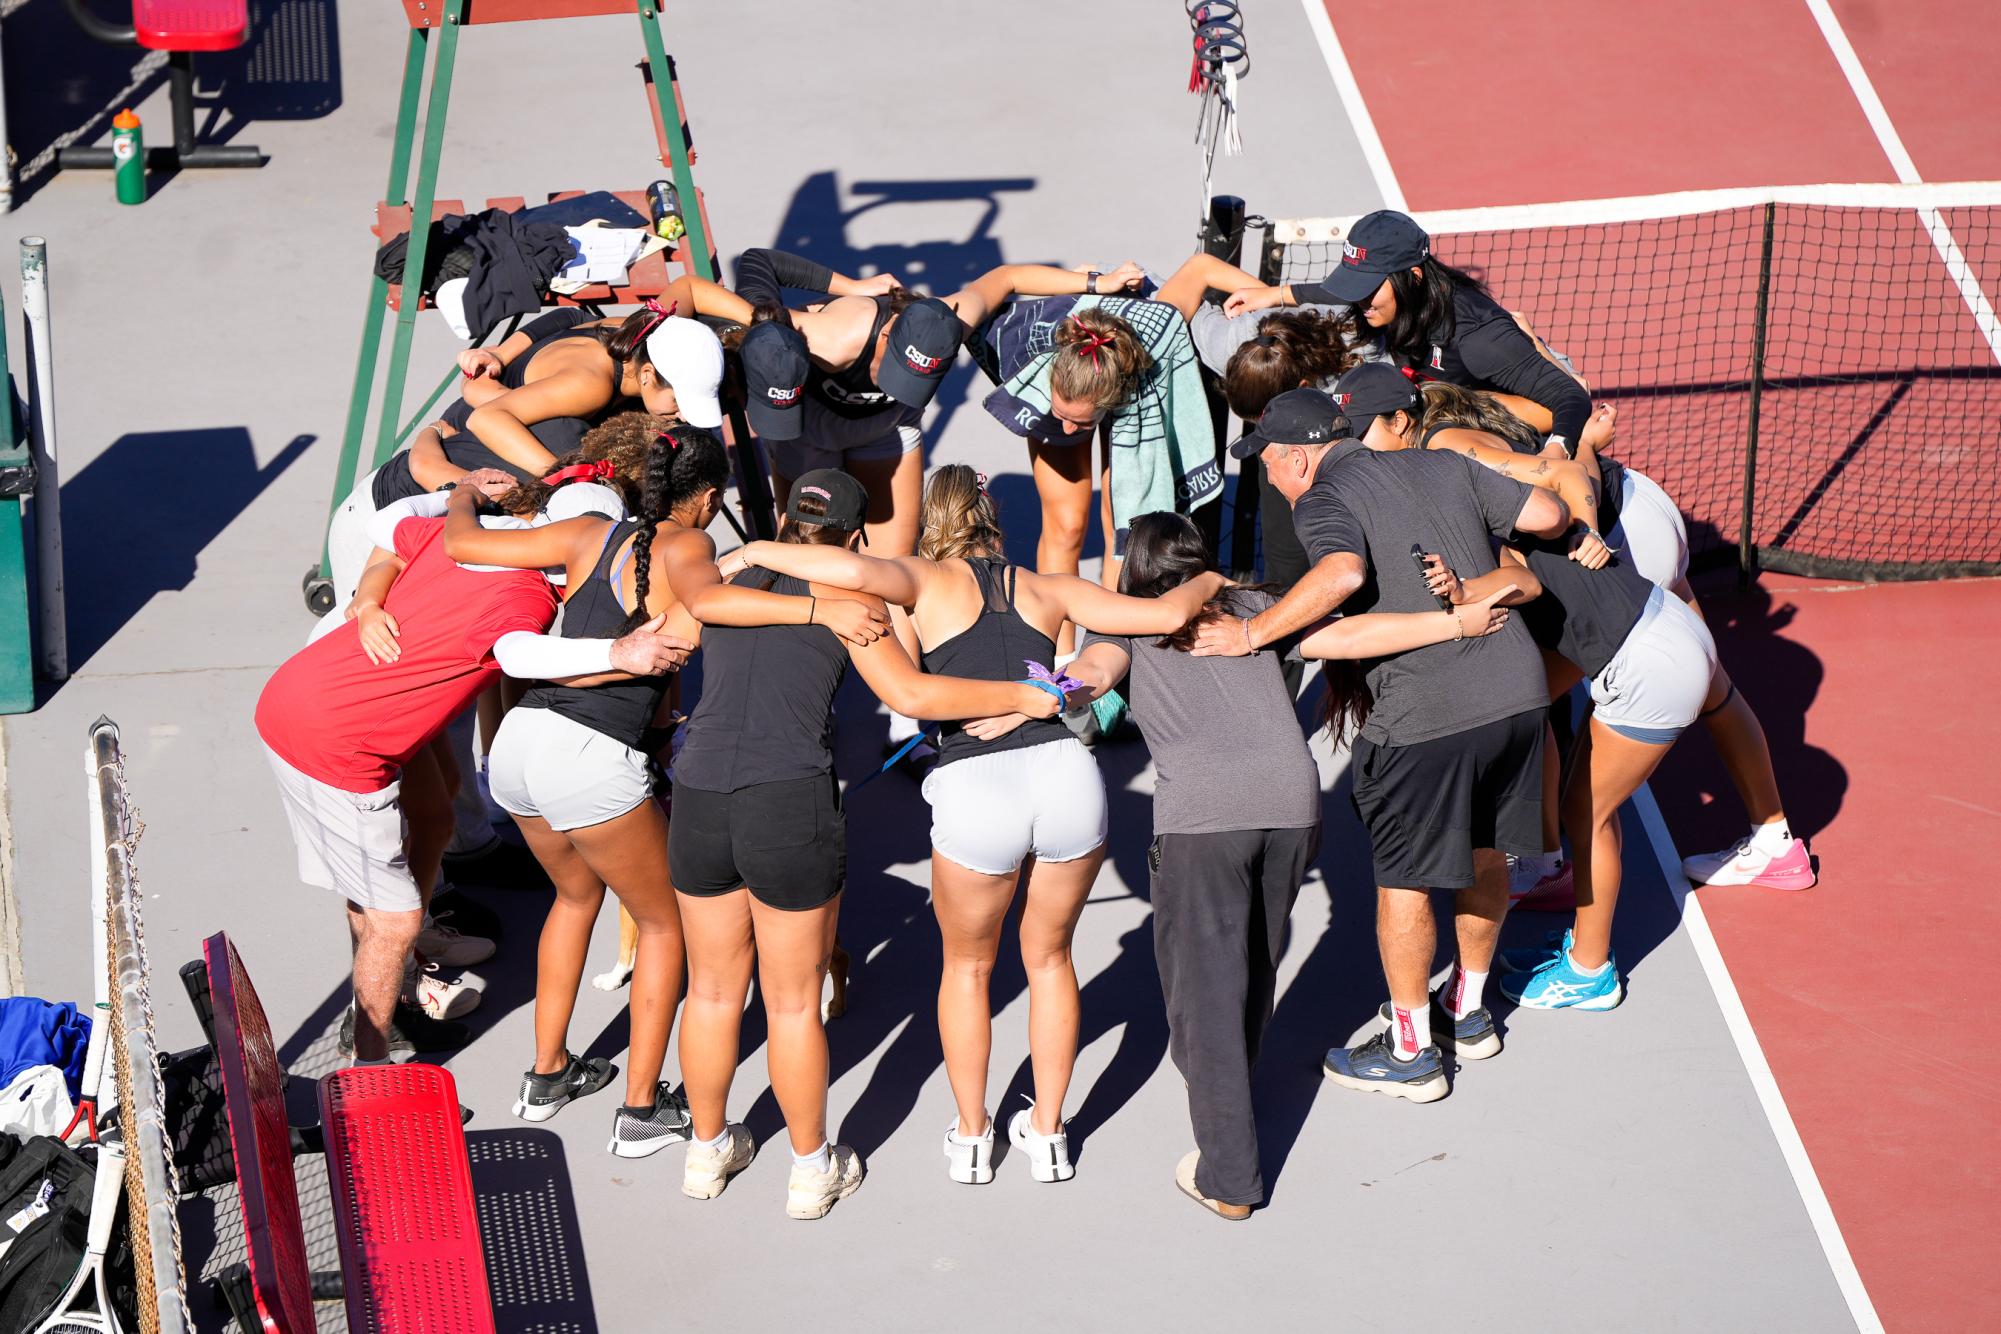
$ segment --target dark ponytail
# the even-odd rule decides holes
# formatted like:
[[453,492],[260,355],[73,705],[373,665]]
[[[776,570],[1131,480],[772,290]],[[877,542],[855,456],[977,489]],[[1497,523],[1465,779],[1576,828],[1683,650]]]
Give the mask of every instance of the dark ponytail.
[[[1449,266],[1429,255],[1420,266],[1420,275],[1414,277],[1409,269],[1398,269],[1388,276],[1397,305],[1397,314],[1382,334],[1389,350],[1428,364],[1433,341],[1450,342],[1454,335],[1453,292],[1462,286],[1485,294],[1485,282],[1469,272]],[[1350,308],[1358,327],[1367,327],[1360,314],[1367,301]]]
[[709,490],[721,490],[728,480],[729,468],[723,445],[710,431],[677,423],[657,433],[646,456],[632,552],[635,586],[634,605],[625,627],[628,631],[649,619],[651,547],[657,526],[683,504]]

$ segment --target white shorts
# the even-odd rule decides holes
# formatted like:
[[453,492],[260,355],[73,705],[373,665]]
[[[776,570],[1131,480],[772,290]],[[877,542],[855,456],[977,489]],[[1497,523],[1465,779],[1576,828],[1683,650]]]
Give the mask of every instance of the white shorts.
[[893,459],[922,447],[921,410],[899,406],[862,418],[843,418],[809,395],[803,398],[801,435],[793,441],[764,441],[775,474],[795,480],[806,472],[819,468],[841,469],[854,460]]
[[1619,503],[1619,520],[1606,535],[1611,546],[1618,548],[1641,574],[1660,587],[1668,587],[1686,576],[1689,559],[1688,538],[1684,519],[1674,502],[1655,481],[1629,467],[1625,467]]
[[419,911],[423,903],[408,864],[405,842],[407,826],[400,803],[400,780],[374,793],[353,793],[301,773],[265,744],[266,755],[275,776],[296,847],[299,879],[308,885],[331,890],[364,909],[386,912]]
[[1612,661],[1589,683],[1596,719],[1628,739],[1653,744],[1671,744],[1700,714],[1718,663],[1714,642],[1703,620],[1679,598],[1658,587],[1651,594],[1646,608]]
[[1091,752],[1072,737],[1023,748],[979,754],[937,766],[925,779],[921,791],[933,810],[931,837],[934,850],[961,866],[986,876],[1012,874],[1031,853],[1042,862],[1065,862],[1084,857],[1103,844],[1107,831],[1106,797],[1102,778]]
[[328,575],[332,582],[335,596],[334,614],[339,615],[352,599],[373,547],[366,531],[368,521],[378,511],[372,495],[377,469],[363,476],[347,497],[334,511],[328,529]]
[[651,779],[645,755],[600,732],[544,707],[517,707],[507,712],[487,757],[488,790],[495,803],[514,816],[543,818],[557,832],[600,824],[629,812],[651,797]]

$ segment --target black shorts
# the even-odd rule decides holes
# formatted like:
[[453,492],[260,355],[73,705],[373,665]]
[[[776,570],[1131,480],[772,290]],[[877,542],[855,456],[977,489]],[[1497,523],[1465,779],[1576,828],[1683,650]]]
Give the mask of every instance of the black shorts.
[[1393,888],[1470,888],[1474,882],[1472,851],[1480,847],[1517,855],[1535,855],[1542,850],[1542,769],[1545,711],[1538,709],[1411,745],[1389,746],[1358,738],[1352,752],[1353,802],[1370,836],[1376,884]]
[[786,911],[804,911],[822,906],[843,891],[845,879],[845,819],[835,778],[832,773],[751,786],[724,794],[676,785],[669,835],[670,870],[676,891],[699,897],[719,896],[747,887],[760,904]]

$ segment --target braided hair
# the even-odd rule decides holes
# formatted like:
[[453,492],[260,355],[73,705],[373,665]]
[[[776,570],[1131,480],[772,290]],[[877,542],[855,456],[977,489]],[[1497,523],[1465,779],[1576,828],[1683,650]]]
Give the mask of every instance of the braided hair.
[[641,482],[641,493],[635,516],[639,526],[632,543],[635,587],[634,605],[625,627],[628,631],[649,619],[651,547],[657,526],[684,503],[710,490],[720,491],[728,481],[729,467],[723,444],[709,431],[677,422],[657,432],[647,452]]

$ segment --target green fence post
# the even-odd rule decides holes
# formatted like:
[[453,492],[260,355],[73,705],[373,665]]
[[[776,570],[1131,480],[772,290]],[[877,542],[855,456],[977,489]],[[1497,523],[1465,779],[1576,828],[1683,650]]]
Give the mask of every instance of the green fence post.
[[[372,273],[346,424],[336,468],[328,520],[358,482],[360,451],[378,358],[388,283]],[[390,170],[383,200],[394,207],[405,199],[417,108],[419,103],[428,29],[412,28],[408,41]],[[318,574],[323,578],[331,575],[329,553],[324,538]]]
[[[21,499],[17,493],[0,496],[0,714],[31,712],[35,705],[34,679],[27,561]],[[15,396],[8,366],[4,304],[0,304],[0,407],[0,481],[25,480],[26,472],[32,465],[27,443],[15,430]]]
[[371,469],[382,465],[394,450],[416,318],[422,299],[422,285],[440,161],[464,0],[444,0],[436,61],[425,116],[424,140],[419,161],[404,275],[403,296],[397,316]]
[[652,84],[671,161],[669,165],[682,206],[683,219],[687,229],[685,238],[695,275],[710,280],[719,279],[715,257],[706,234],[706,226],[689,159],[688,145],[675,92],[675,74],[659,27],[661,15],[658,0],[639,0],[638,11],[653,76]]

